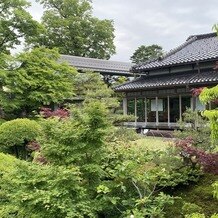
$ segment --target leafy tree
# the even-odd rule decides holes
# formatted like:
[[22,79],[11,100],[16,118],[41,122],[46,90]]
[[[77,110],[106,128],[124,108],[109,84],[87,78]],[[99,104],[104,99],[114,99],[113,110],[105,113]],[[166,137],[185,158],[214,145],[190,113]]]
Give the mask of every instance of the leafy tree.
[[[65,120],[52,119],[42,120],[42,126],[44,130],[44,138],[42,135],[40,142],[42,146],[42,153],[48,160],[50,162],[57,165],[62,165],[69,166],[73,164],[79,166],[84,174],[85,173],[87,179],[90,178],[91,183],[99,179],[102,175],[102,171],[99,163],[104,154],[105,144],[104,139],[107,133],[107,128],[109,127],[109,123],[107,117],[107,112],[103,104],[96,102],[91,102],[81,109],[73,111],[73,117]],[[99,156],[99,152],[101,152],[101,156]]]
[[77,75],[74,82],[75,82],[75,88],[76,98],[80,100],[84,100],[82,105],[92,102],[99,102],[103,103],[110,112],[108,115],[113,123],[117,125],[123,122],[127,121],[131,119],[134,120],[135,116],[123,115],[121,108],[120,110],[120,104],[118,96],[115,94],[111,87],[109,87],[103,82],[102,77],[100,74],[91,72],[85,72],[87,73],[83,73],[77,74]]
[[67,0],[63,1],[57,0],[37,0],[47,9],[44,13],[42,19],[42,23],[45,27],[46,33],[41,36],[36,38],[36,44],[45,46],[49,48],[53,48],[55,47],[59,48],[60,53],[72,55],[89,57],[96,58],[109,59],[111,55],[115,54],[115,47],[113,43],[114,35],[114,31],[113,22],[110,20],[100,20],[97,18],[93,17],[91,4],[89,0]]
[[74,81],[75,91],[76,97],[82,99],[80,100],[84,100],[85,104],[93,101],[98,101],[103,103],[110,109],[114,109],[118,107],[119,103],[115,96],[114,91],[104,83],[100,74],[91,72],[87,72],[85,73],[81,73],[77,74]]
[[153,45],[148,46],[144,45],[142,45],[136,49],[132,56],[131,55],[130,60],[132,60],[133,63],[139,64],[147,61],[151,59],[157,58],[163,55],[163,50],[161,46],[153,44]]
[[23,38],[27,41],[30,41],[32,36],[34,36],[43,30],[42,26],[36,21],[33,20],[31,15],[26,10],[27,8],[30,4],[25,0],[5,0],[0,2],[0,53],[5,52],[10,52],[8,51],[21,43],[21,39]]
[[66,99],[72,97],[73,93],[73,82],[76,72],[77,71],[64,63],[58,63],[59,55],[56,49],[51,50],[43,48],[36,48],[29,52],[25,52],[16,57],[12,60],[7,60],[8,66],[3,72],[2,77],[2,84],[3,88],[1,91],[1,105],[4,111],[18,116],[25,117],[31,114],[34,110],[38,110],[41,106],[61,103]]

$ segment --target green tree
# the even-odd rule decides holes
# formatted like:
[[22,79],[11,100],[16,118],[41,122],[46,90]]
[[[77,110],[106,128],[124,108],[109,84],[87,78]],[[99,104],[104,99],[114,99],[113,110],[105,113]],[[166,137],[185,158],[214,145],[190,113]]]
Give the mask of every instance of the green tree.
[[99,101],[105,104],[109,109],[113,109],[115,110],[119,105],[119,103],[116,97],[114,92],[111,88],[106,85],[102,79],[102,76],[98,73],[91,72],[87,72],[85,73],[80,73],[76,75],[74,82],[75,91],[76,97],[78,97],[86,103],[88,103],[94,101]]
[[43,29],[41,25],[36,21],[33,20],[31,15],[26,10],[30,4],[25,0],[5,0],[0,2],[0,53],[5,52],[9,52],[9,50],[14,48],[15,46],[20,44],[22,39],[23,37],[26,41],[30,41],[32,37],[39,33]]
[[101,75],[97,73],[89,72],[85,72],[87,73],[81,73],[77,74],[74,81],[75,93],[76,99],[79,99],[81,103],[83,99],[83,106],[88,103],[93,102],[99,102],[103,103],[110,112],[108,115],[113,123],[113,124],[118,125],[126,121],[133,120],[136,118],[134,116],[124,115],[123,114],[120,102],[122,98],[116,95],[111,87],[108,87],[104,82]]
[[62,103],[65,99],[73,97],[73,82],[76,72],[76,70],[64,63],[58,63],[59,55],[56,49],[51,50],[43,48],[36,48],[29,52],[25,52],[12,59],[7,61],[8,66],[3,72],[1,76],[2,81],[1,100],[1,106],[6,113],[13,114],[19,117],[25,117],[31,114],[34,110],[38,110],[41,106]]
[[41,36],[36,38],[36,44],[45,46],[49,48],[58,47],[60,53],[65,54],[95,58],[109,59],[111,55],[115,54],[115,47],[113,41],[114,37],[114,31],[113,22],[110,20],[101,20],[95,17],[93,17],[91,4],[89,0],[67,0],[63,1],[57,0],[37,0],[47,9],[44,13],[42,19],[42,23],[46,29],[46,33]]
[[132,60],[133,63],[138,64],[145,62],[151,59],[157,58],[163,55],[163,50],[161,46],[153,44],[153,45],[148,46],[142,45],[136,49],[132,56],[131,55],[130,60]]

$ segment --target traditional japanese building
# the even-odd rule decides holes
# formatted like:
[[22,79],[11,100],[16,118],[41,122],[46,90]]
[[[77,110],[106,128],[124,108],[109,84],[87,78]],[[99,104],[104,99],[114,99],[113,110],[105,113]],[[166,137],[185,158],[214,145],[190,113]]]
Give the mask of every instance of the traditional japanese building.
[[207,87],[211,87],[218,84],[218,72],[214,68],[218,59],[218,36],[214,33],[209,34],[195,35],[188,38],[185,43],[174,49],[162,57],[139,65],[133,66],[130,70],[139,78],[116,87],[114,91],[124,93],[123,107],[124,114],[132,114],[136,117],[135,122],[130,122],[126,124],[140,128],[173,129],[178,127],[177,121],[182,118],[182,115],[186,108],[190,108],[193,110],[203,110],[207,107],[211,108],[214,104],[203,105],[196,96],[192,96],[192,92],[193,88]]
[[90,71],[99,73],[104,76],[120,76],[133,77],[133,74],[129,71],[133,64],[126,62],[115,61],[107,60],[92,58],[83,57],[68,55],[61,55],[59,62],[66,62],[71,66],[75,67],[77,70],[82,71]]

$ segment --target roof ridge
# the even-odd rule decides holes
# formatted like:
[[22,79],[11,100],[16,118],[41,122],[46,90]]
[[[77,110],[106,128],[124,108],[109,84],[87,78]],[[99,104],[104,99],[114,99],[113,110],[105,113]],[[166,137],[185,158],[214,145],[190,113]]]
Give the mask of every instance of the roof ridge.
[[186,41],[190,40],[192,37],[197,37],[197,39],[200,39],[213,37],[217,36],[217,33],[215,32],[210,32],[212,33],[200,34],[192,35],[188,37]]
[[164,55],[162,59],[166,58],[172,55],[173,54],[174,54],[182,49],[186,46],[190,44],[196,40],[197,40],[197,37],[196,36],[192,36],[192,37],[187,39],[185,42],[173,49],[172,49]]

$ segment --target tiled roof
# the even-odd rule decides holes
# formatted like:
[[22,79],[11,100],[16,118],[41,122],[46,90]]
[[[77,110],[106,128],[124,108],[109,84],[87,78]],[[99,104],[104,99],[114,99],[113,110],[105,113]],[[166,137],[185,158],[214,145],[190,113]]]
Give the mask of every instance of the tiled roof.
[[115,87],[115,91],[126,91],[147,89],[156,88],[160,88],[176,86],[194,85],[207,84],[217,84],[218,82],[218,71],[212,71],[212,70],[208,72],[194,73],[193,72],[187,73],[173,74],[169,74],[154,76],[146,76],[148,77],[142,76],[132,81],[119,86]]
[[153,60],[150,61],[142,64],[136,65],[132,67],[131,71],[135,73],[140,72],[167,67],[175,65],[182,65],[192,63],[210,60],[218,59],[218,38],[216,34],[214,33],[209,33],[211,34],[206,34],[190,36],[186,41],[185,43],[176,48],[172,50],[161,58]]
[[66,55],[61,55],[60,61],[62,62],[65,61],[69,63],[70,65],[75,67],[79,70],[85,70],[98,72],[104,74],[123,75],[132,75],[132,73],[130,73],[130,68],[132,67],[132,63],[114,61],[99,59],[90,58],[74,56]]

